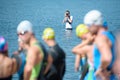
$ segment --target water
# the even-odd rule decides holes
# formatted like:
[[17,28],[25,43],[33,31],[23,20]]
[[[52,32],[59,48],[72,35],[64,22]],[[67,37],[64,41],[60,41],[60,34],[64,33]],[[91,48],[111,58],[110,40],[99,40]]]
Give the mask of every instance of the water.
[[[78,74],[80,73],[75,73],[74,70],[74,60],[75,56],[71,53],[71,49],[81,41],[75,36],[75,28],[78,24],[83,22],[83,18],[85,14],[86,13],[90,10],[95,9],[97,9],[104,13],[105,19],[106,20],[108,21],[109,29],[110,30],[114,32],[120,30],[120,0],[78,0],[30,0],[0,0],[0,35],[2,35],[8,40],[9,44],[9,52],[11,56],[12,52],[16,50],[18,46],[17,45],[17,40],[16,29],[19,22],[26,19],[31,21],[32,22],[34,26],[34,30],[37,38],[42,42],[41,36],[44,29],[44,28],[49,27],[51,27],[55,29],[56,35],[56,39],[57,41],[65,51],[67,56],[66,63],[67,61],[67,66],[66,73],[64,77],[64,80],[78,80]],[[69,9],[71,12],[71,16],[72,14],[74,18],[72,19],[74,20],[73,24],[73,28],[74,28],[71,34],[69,35],[68,33],[66,36],[66,33],[64,29],[64,24],[63,26],[62,22],[64,15],[64,13],[66,9]],[[17,76],[15,75],[13,79],[16,80],[17,80]]]

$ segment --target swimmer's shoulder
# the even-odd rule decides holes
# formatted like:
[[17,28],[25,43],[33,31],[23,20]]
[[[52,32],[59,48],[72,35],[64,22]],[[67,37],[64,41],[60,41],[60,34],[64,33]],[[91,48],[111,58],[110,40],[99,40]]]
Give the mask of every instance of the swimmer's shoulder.
[[8,67],[12,65],[13,61],[11,58],[7,57],[5,57],[4,60],[5,66]]

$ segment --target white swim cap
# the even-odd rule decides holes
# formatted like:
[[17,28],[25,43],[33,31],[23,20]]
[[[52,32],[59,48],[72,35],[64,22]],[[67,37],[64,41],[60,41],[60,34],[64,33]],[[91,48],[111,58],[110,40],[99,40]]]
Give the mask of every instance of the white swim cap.
[[101,12],[97,10],[92,10],[90,11],[85,15],[84,20],[84,24],[88,25],[89,26],[94,25],[92,24],[97,25],[103,25],[103,16]]
[[28,31],[29,32],[33,32],[32,27],[32,23],[30,21],[26,20],[22,21],[19,23],[19,24],[17,28],[17,32],[23,32]]

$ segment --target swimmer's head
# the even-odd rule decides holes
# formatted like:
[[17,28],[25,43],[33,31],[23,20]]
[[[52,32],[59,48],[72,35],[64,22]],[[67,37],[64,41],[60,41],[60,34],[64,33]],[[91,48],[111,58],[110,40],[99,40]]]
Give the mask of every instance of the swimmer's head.
[[85,15],[84,20],[84,24],[88,26],[91,33],[96,34],[98,32],[98,28],[102,26],[103,26],[103,16],[101,12],[97,10],[92,10],[90,11]]
[[84,37],[84,35],[86,35],[89,31],[86,25],[82,24],[79,24],[76,28],[76,36],[80,38]]
[[26,43],[28,43],[32,34],[33,34],[33,29],[32,28],[33,26],[31,22],[27,20],[23,20],[25,21],[21,21],[18,26],[17,28],[17,32],[18,36],[19,37]]
[[4,52],[8,51],[8,44],[4,37],[0,37],[0,52]]
[[17,32],[24,32],[28,31],[29,32],[33,32],[32,26],[33,26],[31,22],[27,20],[23,20],[25,21],[21,21],[18,26],[17,28]]
[[45,39],[50,40],[54,40],[55,38],[55,33],[53,29],[51,28],[46,28],[43,32],[42,38]]

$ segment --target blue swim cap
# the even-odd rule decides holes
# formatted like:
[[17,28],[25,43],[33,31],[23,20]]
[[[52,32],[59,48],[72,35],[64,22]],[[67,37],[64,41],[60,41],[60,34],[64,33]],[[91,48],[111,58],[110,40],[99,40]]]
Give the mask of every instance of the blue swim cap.
[[4,52],[4,51],[8,50],[8,45],[4,37],[0,37],[0,52]]

